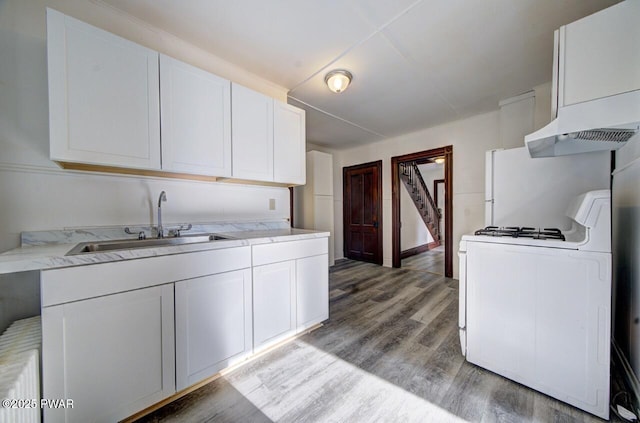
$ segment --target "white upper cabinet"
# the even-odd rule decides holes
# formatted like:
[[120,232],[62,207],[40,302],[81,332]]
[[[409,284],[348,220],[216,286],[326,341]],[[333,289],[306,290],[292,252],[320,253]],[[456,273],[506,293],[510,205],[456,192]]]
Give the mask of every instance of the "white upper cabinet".
[[305,183],[305,132],[305,111],[299,109],[234,83],[232,87],[232,139],[233,157],[232,174],[233,178],[283,183],[294,185]]
[[160,146],[158,53],[154,51],[64,15],[51,9],[47,9],[47,38],[50,129],[50,155],[52,160],[146,169],[160,169]]
[[273,99],[264,95],[234,83],[232,87],[232,137],[233,155],[232,174],[234,178],[265,181],[273,181]]
[[305,160],[306,162],[305,121],[305,111],[298,108],[279,101],[274,101],[274,181],[277,182],[304,185],[306,177]]
[[161,124],[162,138],[162,170],[227,177],[231,177],[231,118],[230,81],[195,67],[161,54],[160,59]]
[[640,1],[629,0],[620,3],[560,28],[557,38],[558,76],[557,88],[559,108],[586,101],[640,89],[640,56],[638,52],[640,44]]
[[195,67],[164,55],[53,10],[47,8],[47,38],[50,130],[50,156],[53,161],[223,177],[296,185],[305,184],[305,111],[267,96]]

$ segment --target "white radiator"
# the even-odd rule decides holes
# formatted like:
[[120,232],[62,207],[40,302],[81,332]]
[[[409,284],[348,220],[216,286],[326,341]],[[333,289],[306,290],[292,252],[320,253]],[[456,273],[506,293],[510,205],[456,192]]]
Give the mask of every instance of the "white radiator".
[[40,396],[40,377],[41,323],[40,315],[14,322],[0,337],[0,399],[3,403],[0,407],[0,423],[39,423],[41,419]]

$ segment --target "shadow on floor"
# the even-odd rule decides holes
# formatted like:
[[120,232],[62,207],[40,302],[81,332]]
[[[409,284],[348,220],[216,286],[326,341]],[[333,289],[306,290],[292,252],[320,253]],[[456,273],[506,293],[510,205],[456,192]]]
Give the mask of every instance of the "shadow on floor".
[[139,419],[135,423],[200,422],[252,422],[271,423],[272,421],[257,407],[242,394],[233,387],[225,378],[221,377],[191,393]]

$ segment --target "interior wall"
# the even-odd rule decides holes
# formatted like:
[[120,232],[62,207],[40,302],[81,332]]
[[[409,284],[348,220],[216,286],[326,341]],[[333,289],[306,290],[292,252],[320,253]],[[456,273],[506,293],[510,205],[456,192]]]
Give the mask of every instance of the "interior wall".
[[506,149],[522,147],[524,140],[524,136],[533,132],[535,116],[534,117],[535,107],[535,90],[509,99],[504,100],[499,103],[500,109],[500,139],[502,146]]
[[532,88],[535,94],[534,119],[534,124],[533,131],[536,131],[549,123],[553,117],[551,115],[551,107],[552,103],[551,90],[551,81]]
[[613,297],[614,332],[613,337],[630,365],[635,375],[636,379],[640,379],[640,323],[638,319],[640,315],[640,186],[638,182],[640,178],[640,136],[636,135],[622,148],[616,152],[616,169],[613,176],[612,203]]
[[464,119],[364,146],[346,150],[338,150],[334,152],[334,195],[340,215],[335,215],[336,258],[344,258],[343,249],[342,195],[342,167],[379,160],[383,161],[382,171],[383,189],[382,197],[383,209],[383,264],[388,267],[392,267],[391,222],[391,176],[390,171],[391,157],[432,149],[449,145],[453,145],[453,223],[454,277],[458,278],[458,259],[455,253],[459,247],[459,241],[462,235],[484,226],[484,163],[485,151],[501,147],[499,140],[498,123],[499,112],[495,111]]
[[425,183],[432,197],[435,201],[434,185],[434,181],[440,179],[444,179],[444,164],[430,163],[418,165],[418,169],[419,169]]
[[40,279],[38,271],[32,271],[12,274],[4,274],[0,275],[0,334],[11,325],[11,323],[17,320],[40,315]]

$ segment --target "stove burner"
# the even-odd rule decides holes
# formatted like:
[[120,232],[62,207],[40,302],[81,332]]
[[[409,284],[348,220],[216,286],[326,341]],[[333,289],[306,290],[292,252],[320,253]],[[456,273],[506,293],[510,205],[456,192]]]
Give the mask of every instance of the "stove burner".
[[565,237],[559,229],[555,228],[546,228],[540,229],[529,227],[507,227],[487,226],[486,228],[475,231],[475,235],[481,235],[499,237],[528,238],[532,239],[551,240],[559,240],[564,241]]

